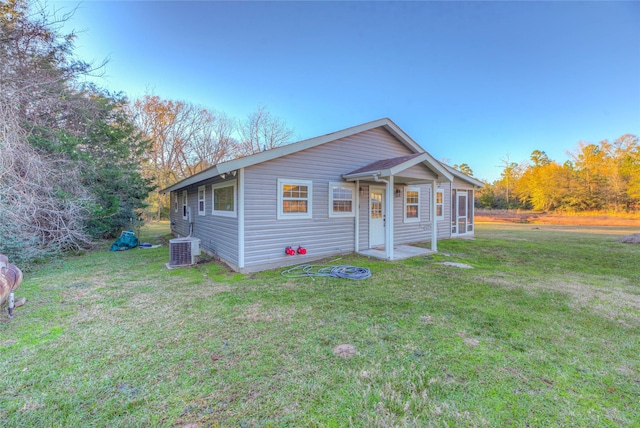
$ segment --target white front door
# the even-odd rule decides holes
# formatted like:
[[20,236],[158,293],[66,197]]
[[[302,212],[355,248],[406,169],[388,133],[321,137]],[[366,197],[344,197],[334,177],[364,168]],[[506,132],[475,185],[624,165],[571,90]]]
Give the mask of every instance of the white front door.
[[381,187],[370,187],[369,208],[369,246],[372,248],[385,244],[385,189]]
[[467,216],[468,216],[467,209],[467,192],[457,192],[457,234],[466,234]]

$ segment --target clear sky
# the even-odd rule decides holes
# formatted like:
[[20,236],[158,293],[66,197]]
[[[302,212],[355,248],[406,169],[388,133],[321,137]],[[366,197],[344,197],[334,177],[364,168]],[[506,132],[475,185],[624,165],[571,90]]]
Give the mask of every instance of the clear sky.
[[[508,155],[512,161],[527,161],[532,150],[542,150],[562,164],[579,141],[597,142],[630,133],[640,135],[640,2],[234,2],[84,1],[65,28],[81,30],[76,52],[84,60],[110,59],[100,85],[136,98],[150,91],[163,98],[189,101],[242,119],[262,103],[295,130],[297,139],[306,139],[384,117],[390,118],[437,159],[470,165],[476,177],[492,181],[500,175],[500,159]],[[69,9],[78,3],[55,0],[50,7]]]

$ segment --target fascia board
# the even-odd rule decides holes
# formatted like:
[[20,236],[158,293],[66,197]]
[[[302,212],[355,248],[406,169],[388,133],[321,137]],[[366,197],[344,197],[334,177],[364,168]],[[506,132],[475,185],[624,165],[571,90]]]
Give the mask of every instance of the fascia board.
[[371,172],[365,172],[356,174],[352,174],[348,175],[346,174],[341,177],[347,181],[353,181],[367,179],[371,179],[371,181],[374,181],[374,177],[378,176],[380,175],[380,171],[373,171]]
[[199,182],[216,176],[222,174],[218,170],[216,165],[205,170],[199,173],[182,180],[158,192],[165,194],[170,192],[181,188],[186,187]]

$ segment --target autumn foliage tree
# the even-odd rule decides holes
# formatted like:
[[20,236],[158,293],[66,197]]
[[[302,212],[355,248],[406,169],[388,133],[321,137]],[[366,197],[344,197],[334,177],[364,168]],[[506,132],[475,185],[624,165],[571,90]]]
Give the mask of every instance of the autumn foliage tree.
[[[510,163],[505,165],[500,179],[482,189],[479,193],[478,206],[489,208],[517,208],[550,211],[572,211],[606,210],[615,212],[637,210],[640,203],[640,149],[637,136],[626,134],[612,141],[604,140],[598,143],[579,142],[575,148],[568,153],[571,159],[562,165],[548,158],[545,152],[536,150],[531,153],[530,162],[520,164]],[[511,203],[505,203],[506,195],[511,195]]]

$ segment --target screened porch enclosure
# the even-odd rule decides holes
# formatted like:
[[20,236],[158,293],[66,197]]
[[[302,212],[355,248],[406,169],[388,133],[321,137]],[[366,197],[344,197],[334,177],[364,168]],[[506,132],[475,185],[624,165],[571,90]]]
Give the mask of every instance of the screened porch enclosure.
[[473,233],[474,229],[474,191],[469,189],[453,189],[451,201],[452,205],[451,210],[451,234],[457,236],[469,233]]

